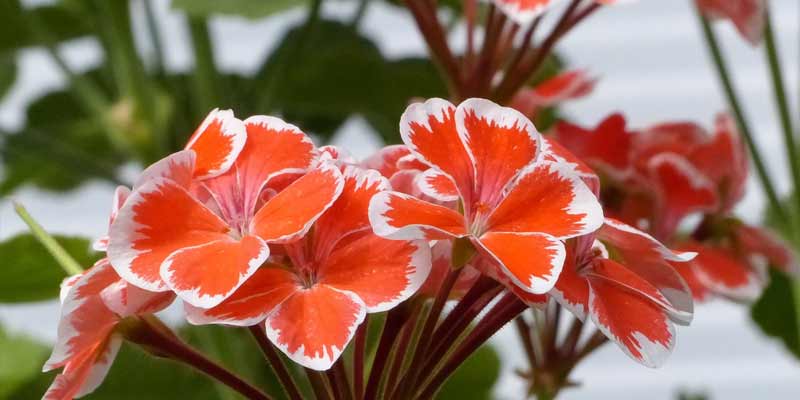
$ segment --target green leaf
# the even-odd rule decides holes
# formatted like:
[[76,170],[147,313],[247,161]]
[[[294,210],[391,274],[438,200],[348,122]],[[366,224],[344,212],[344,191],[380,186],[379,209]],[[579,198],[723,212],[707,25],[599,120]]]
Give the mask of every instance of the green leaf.
[[16,133],[0,133],[3,143],[0,147],[0,158],[3,164],[4,176],[0,183],[0,195],[7,195],[24,184],[33,184],[41,188],[57,191],[71,190],[89,178],[102,178],[112,182],[116,181],[115,168],[127,160],[113,151],[102,124],[88,117],[76,102],[74,96],[68,91],[50,93],[35,102],[27,109],[27,125],[23,131]]
[[[51,40],[57,42],[76,38],[92,34],[92,27],[87,16],[80,7],[76,7],[67,2],[56,2],[56,4],[24,9],[20,5],[19,0],[5,0],[0,3],[0,52],[44,44],[43,40]],[[48,32],[35,31],[41,27]]]
[[205,17],[216,14],[221,14],[234,15],[252,19],[262,18],[278,12],[284,11],[291,8],[305,5],[310,2],[307,0],[229,0],[224,1],[214,0],[172,0],[172,7],[183,11],[192,17]]
[[447,381],[438,394],[436,398],[443,399],[476,400],[484,400],[492,398],[491,393],[492,389],[500,374],[500,360],[495,350],[489,345],[484,345],[465,361]]
[[410,100],[415,97],[445,96],[446,90],[430,60],[422,59],[386,60],[375,45],[352,27],[338,22],[322,20],[308,27],[303,24],[290,30],[262,68],[253,89],[261,97],[258,113],[278,112],[308,131],[327,137],[347,118],[355,114],[363,115],[388,142],[400,140],[397,126],[400,116]]
[[[279,382],[258,348],[248,329],[225,326],[208,325],[187,327],[181,330],[181,335],[193,346],[210,358],[236,373],[247,381],[260,388],[276,398],[281,399],[285,398]],[[219,384],[215,387],[221,399],[239,399],[238,394],[223,385]],[[300,376],[302,372],[295,363],[288,363],[287,366],[294,375],[296,384],[302,383],[306,380]],[[310,388],[306,388],[306,396],[311,396]]]
[[752,307],[751,316],[765,334],[780,339],[788,350],[800,359],[800,321],[798,311],[798,303],[797,294],[800,290],[800,284],[793,281],[784,274],[772,269],[770,273],[770,283],[760,298]]
[[17,67],[15,58],[13,54],[0,54],[0,100],[2,100],[15,81],[17,76]]
[[[60,282],[67,276],[42,246],[31,234],[20,234],[0,243],[0,253],[4,259],[0,270],[0,303],[15,303],[39,301],[52,299],[58,296]],[[56,235],[55,238],[67,251],[73,257],[82,265],[88,268],[99,258],[98,254],[90,250],[90,242],[84,238],[61,236]]]
[[23,336],[10,335],[0,327],[0,369],[0,399],[16,398],[10,395],[21,386],[34,379],[40,374],[41,368],[48,354],[48,349],[44,346],[34,341]]

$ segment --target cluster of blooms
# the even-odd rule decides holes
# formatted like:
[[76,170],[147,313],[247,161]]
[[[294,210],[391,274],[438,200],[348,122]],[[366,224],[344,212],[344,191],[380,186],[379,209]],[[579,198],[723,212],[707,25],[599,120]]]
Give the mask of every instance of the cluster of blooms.
[[[753,45],[758,44],[762,38],[766,11],[766,0],[695,0],[696,5],[707,18],[730,20],[745,39]],[[529,24],[562,0],[491,0],[494,4],[516,22],[520,24]],[[625,2],[625,0],[595,0],[596,3],[607,5]]]
[[[691,122],[664,123],[636,132],[627,127],[624,117],[615,113],[593,128],[587,129],[565,122],[558,123],[552,135],[562,144],[598,171],[602,177],[603,185],[601,196],[606,214],[648,231],[660,240],[681,250],[699,253],[693,261],[673,265],[684,278],[696,300],[705,300],[715,295],[741,301],[752,301],[758,298],[767,281],[766,267],[771,266],[787,274],[799,274],[797,260],[787,244],[763,228],[748,225],[733,216],[733,208],[744,196],[748,167],[747,152],[730,117],[724,114],[717,116],[713,134]],[[682,235],[679,229],[691,224],[690,214],[703,214],[700,222],[690,228],[691,235]]]
[[435,98],[409,107],[399,123],[404,145],[390,146],[359,164],[337,147],[316,148],[301,130],[276,118],[257,116],[240,121],[229,111],[212,111],[183,149],[146,169],[132,189],[117,189],[108,236],[95,243],[108,256],[84,274],[65,281],[59,340],[46,368],[64,367],[46,398],[72,398],[93,390],[102,379],[120,343],[116,325],[126,317],[154,313],[179,298],[192,324],[263,325],[270,341],[294,361],[311,369],[326,370],[338,359],[366,314],[389,310],[416,293],[430,297],[453,266],[456,253],[475,253],[451,295],[465,291],[480,274],[492,277],[532,306],[541,306],[550,295],[582,319],[588,315],[601,330],[638,361],[656,366],[672,346],[674,335],[670,321],[687,322],[691,317],[691,299],[682,280],[668,263],[691,260],[691,253],[673,253],[647,234],[616,220],[605,218],[597,196],[600,179],[588,167],[555,142],[540,135],[529,120],[519,112],[481,99],[469,99],[457,106]]

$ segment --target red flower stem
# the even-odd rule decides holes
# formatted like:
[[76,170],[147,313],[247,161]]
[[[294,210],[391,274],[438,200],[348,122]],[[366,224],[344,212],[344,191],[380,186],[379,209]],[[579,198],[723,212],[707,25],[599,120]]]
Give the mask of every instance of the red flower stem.
[[154,355],[168,358],[188,365],[224,384],[248,399],[255,400],[271,400],[272,398],[257,388],[253,386],[222,366],[207,358],[202,354],[190,347],[173,334],[167,334],[159,327],[154,326],[145,319],[130,319],[121,327],[126,339],[141,346],[147,351]]
[[414,353],[409,370],[402,380],[403,384],[403,391],[400,398],[407,398],[406,394],[413,388],[419,376],[423,371],[418,367],[423,361],[431,342],[433,332],[439,318],[450,293],[464,267],[451,270],[445,278],[434,300],[433,304],[424,324],[417,344]]
[[497,88],[493,97],[501,104],[507,102],[530,77],[535,74],[550,54],[558,41],[576,25],[591,14],[600,7],[600,3],[594,3],[586,7],[582,10],[576,12],[577,7],[582,0],[573,0],[561,17],[556,25],[548,36],[543,42],[542,45],[517,65],[514,69],[509,72]]
[[482,345],[506,324],[513,319],[528,307],[512,293],[508,293],[489,311],[484,319],[471,331],[467,337],[452,354],[444,365],[422,389],[416,399],[431,399],[450,375],[471,355]]
[[326,371],[326,375],[331,385],[331,388],[337,399],[344,400],[353,400],[353,395],[344,365],[344,359],[340,358],[330,369]]
[[277,377],[286,395],[292,400],[302,400],[302,396],[294,380],[289,372],[280,356],[266,336],[263,325],[259,324],[248,328]]
[[570,327],[560,347],[560,356],[564,358],[570,358],[575,354],[577,345],[581,334],[583,330],[584,324],[580,319],[574,318]]
[[442,74],[448,86],[451,96],[456,99],[460,97],[462,80],[460,68],[448,44],[443,30],[437,18],[436,14],[435,5],[432,10],[430,6],[425,0],[404,0],[407,6],[412,13],[419,29],[428,46],[432,58],[435,62],[442,70]]
[[546,316],[546,323],[542,338],[545,354],[544,353],[545,358],[556,357],[556,342],[561,313],[561,307],[551,299],[548,304]]
[[356,399],[361,399],[364,391],[364,362],[366,350],[366,340],[370,318],[368,313],[363,323],[357,329],[355,337],[353,359],[353,382],[354,394]]
[[396,394],[396,387],[404,362],[407,358],[408,346],[418,325],[423,304],[420,301],[412,310],[411,314],[403,326],[400,338],[395,347],[391,365],[385,387],[384,394],[390,394],[390,396],[384,396],[384,398],[393,398]]
[[364,397],[365,400],[373,400],[377,398],[378,394],[378,390],[383,379],[385,366],[399,331],[408,315],[406,308],[402,305],[391,310],[387,315],[371,369]]
[[536,357],[531,336],[531,328],[521,314],[514,319],[516,328],[526,354],[532,372],[538,365],[540,361]]
[[334,398],[329,384],[325,376],[321,372],[307,368],[305,368],[305,371],[310,384],[317,400],[333,400]]
[[466,75],[464,85],[464,91],[463,96],[468,97],[479,96],[483,81],[490,80],[485,76],[491,62],[490,58],[494,55],[494,51],[504,20],[503,14],[498,12],[493,4],[490,4],[487,16],[486,17],[485,32],[481,49],[477,62],[473,69],[465,70]]
[[502,291],[502,287],[495,283],[495,286],[488,289],[473,303],[467,308],[465,312],[460,312],[455,316],[460,317],[451,324],[445,322],[441,324],[439,329],[434,332],[433,336],[438,339],[435,347],[430,351],[425,363],[421,369],[424,370],[429,370],[437,364],[457,342],[459,338],[470,326],[473,321],[488,304]]
[[466,23],[466,49],[463,62],[463,70],[469,70],[472,66],[474,55],[474,45],[475,23],[477,8],[477,0],[463,0],[462,4],[465,23]]
[[515,70],[526,55],[530,49],[533,38],[544,16],[540,15],[534,19],[534,20],[524,34],[522,41],[515,54],[506,67],[506,76],[512,71]]

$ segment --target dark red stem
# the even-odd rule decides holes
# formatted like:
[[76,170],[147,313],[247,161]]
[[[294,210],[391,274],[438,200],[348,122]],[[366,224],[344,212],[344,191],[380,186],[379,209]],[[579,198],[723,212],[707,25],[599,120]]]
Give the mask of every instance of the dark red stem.
[[281,385],[288,397],[292,400],[302,400],[302,396],[294,380],[277,352],[266,336],[262,325],[256,325],[248,328],[277,377]]
[[211,360],[189,346],[172,333],[163,332],[163,326],[154,326],[148,320],[140,319],[131,319],[126,321],[123,330],[126,339],[141,346],[152,354],[184,363],[213,378],[249,399],[254,400],[270,400],[271,397],[225,368]]

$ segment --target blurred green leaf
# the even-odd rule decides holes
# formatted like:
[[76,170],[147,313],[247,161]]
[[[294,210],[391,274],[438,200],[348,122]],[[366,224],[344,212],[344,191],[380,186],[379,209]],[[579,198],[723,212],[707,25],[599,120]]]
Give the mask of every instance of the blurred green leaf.
[[127,160],[113,151],[102,124],[86,116],[83,109],[77,104],[70,92],[63,91],[49,94],[34,102],[27,110],[27,126],[22,132],[0,134],[3,140],[0,155],[4,169],[4,175],[0,183],[0,195],[8,194],[23,184],[32,184],[45,189],[63,191],[72,189],[89,178],[102,178],[114,183],[116,167]]
[[37,378],[48,354],[48,349],[44,346],[34,341],[23,336],[11,335],[6,332],[0,327],[0,372],[0,399],[13,398],[11,394],[25,383]]
[[[56,4],[24,9],[20,5],[19,0],[2,0],[0,4],[0,52],[44,44],[42,40],[50,40],[58,42],[92,34],[93,30],[88,18],[82,14],[82,8],[71,6],[69,2],[56,2]],[[48,32],[37,32],[38,27],[44,27]]]
[[798,305],[795,291],[800,290],[800,286],[784,274],[772,269],[770,273],[770,283],[758,301],[752,306],[751,313],[752,318],[762,330],[766,334],[780,339],[788,350],[800,359],[800,321],[798,317]]
[[477,400],[484,400],[493,398],[491,395],[492,389],[498,378],[500,373],[500,360],[495,350],[489,345],[485,345],[480,348],[462,364],[444,385],[436,397],[442,399]]
[[17,67],[14,55],[6,53],[7,54],[0,54],[0,100],[2,100],[15,81],[17,76]]
[[435,69],[427,59],[386,60],[372,42],[359,34],[355,28],[338,22],[319,20],[309,28],[304,25],[291,29],[260,71],[255,89],[261,96],[259,113],[268,113],[278,109],[288,119],[310,131],[325,136],[330,135],[345,119],[354,114],[362,114],[387,141],[394,142],[399,140],[397,125],[402,112],[413,97],[446,96],[446,90]]
[[[285,399],[280,384],[247,329],[224,326],[206,325],[208,326],[190,326],[181,330],[181,335],[193,346],[210,358],[236,373],[247,381],[264,390],[277,399]],[[239,399],[239,395],[225,386],[218,383],[217,391],[222,399]],[[299,375],[302,371],[293,363],[286,364],[294,374],[295,380],[298,384],[306,381]],[[311,396],[310,388],[306,388],[306,395]]]
[[[58,296],[60,282],[67,276],[42,246],[31,234],[20,234],[0,243],[0,253],[4,259],[0,269],[0,303],[14,303],[40,301],[52,299]],[[54,235],[56,239],[78,263],[88,268],[99,258],[99,254],[90,250],[90,242],[83,238]]]
[[301,6],[309,3],[309,0],[230,0],[223,1],[215,0],[172,0],[172,6],[173,8],[182,10],[192,17],[205,17],[216,14],[223,14],[234,15],[254,19],[262,18],[291,8]]

